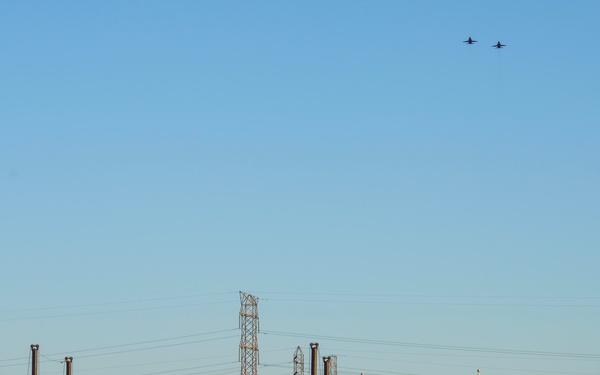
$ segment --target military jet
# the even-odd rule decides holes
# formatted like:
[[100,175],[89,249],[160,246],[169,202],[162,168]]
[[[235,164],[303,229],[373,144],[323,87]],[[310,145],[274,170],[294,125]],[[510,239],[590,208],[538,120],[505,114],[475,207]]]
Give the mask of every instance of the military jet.
[[491,46],[493,47],[499,49],[507,45],[504,44],[501,44],[500,40],[499,42],[498,40],[497,44]]
[[471,44],[475,43],[478,41],[471,39],[473,38],[469,37],[468,40],[463,41],[464,43]]

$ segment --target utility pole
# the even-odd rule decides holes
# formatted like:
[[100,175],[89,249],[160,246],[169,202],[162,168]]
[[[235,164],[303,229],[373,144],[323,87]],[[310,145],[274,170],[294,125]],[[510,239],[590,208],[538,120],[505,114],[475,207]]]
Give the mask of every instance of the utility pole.
[[304,355],[299,345],[294,353],[293,363],[294,367],[294,375],[304,375]]
[[318,348],[319,344],[317,343],[310,343],[311,353],[311,375],[317,375],[318,357]]
[[64,361],[66,365],[66,375],[72,375],[72,365],[73,357],[65,357],[65,361]]
[[38,373],[38,356],[39,344],[33,344],[29,347],[31,347],[32,365],[32,375],[37,375]]
[[241,362],[241,371],[240,375],[257,375],[257,367],[259,362],[258,341],[257,336],[259,329],[258,306],[258,298],[250,294],[240,291],[240,297],[241,307],[240,312],[239,325],[241,332],[240,349],[239,354]]
[[331,357],[329,356],[327,357],[322,357],[323,361],[324,368],[323,373],[323,375],[329,375],[329,364]]

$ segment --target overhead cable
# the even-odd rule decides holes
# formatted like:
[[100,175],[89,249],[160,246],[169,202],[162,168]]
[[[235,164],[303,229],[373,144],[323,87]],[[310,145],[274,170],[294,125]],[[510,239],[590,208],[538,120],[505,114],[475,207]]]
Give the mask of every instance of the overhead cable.
[[533,356],[554,357],[577,358],[583,358],[600,359],[600,354],[577,353],[559,352],[525,350],[503,349],[446,345],[430,344],[392,341],[368,339],[341,337],[334,336],[314,335],[295,333],[276,331],[262,331],[261,334],[294,337],[298,337],[310,339],[320,339],[345,342],[351,342],[365,344],[410,347],[428,349],[450,350],[459,351],[481,352],[494,353],[511,354]]

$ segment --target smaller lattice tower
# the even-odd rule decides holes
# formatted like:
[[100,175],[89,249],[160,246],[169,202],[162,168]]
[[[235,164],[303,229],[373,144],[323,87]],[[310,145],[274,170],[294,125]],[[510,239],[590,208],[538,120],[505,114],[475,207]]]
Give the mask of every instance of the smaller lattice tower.
[[259,362],[258,335],[259,329],[258,306],[258,298],[250,294],[240,291],[240,299],[241,305],[239,322],[239,326],[241,330],[241,335],[239,355],[241,363],[241,371],[240,375],[257,375],[257,369]]
[[328,363],[329,369],[328,374],[331,375],[337,375],[337,356],[331,355],[329,360]]
[[301,346],[298,346],[294,353],[293,363],[294,369],[293,375],[304,375],[304,356],[303,352],[300,347]]

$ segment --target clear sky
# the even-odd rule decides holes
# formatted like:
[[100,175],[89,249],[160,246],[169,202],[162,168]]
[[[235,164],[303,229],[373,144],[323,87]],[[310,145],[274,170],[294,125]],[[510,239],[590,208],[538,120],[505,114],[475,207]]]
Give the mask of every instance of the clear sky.
[[[38,343],[43,354],[40,375],[62,374],[64,365],[54,362],[72,354],[75,372],[88,375],[115,374],[227,375],[240,373],[237,361],[239,289],[259,296],[261,375],[290,375],[293,349],[300,344],[308,358],[308,343],[319,341],[322,354],[338,354],[339,375],[359,374],[474,375],[479,367],[484,375],[525,374],[599,374],[600,354],[600,145],[599,1],[395,1],[100,1],[0,1],[0,375],[27,374],[29,345]],[[479,41],[472,46],[461,42],[470,36]],[[498,41],[508,45],[500,50],[490,47]]]

